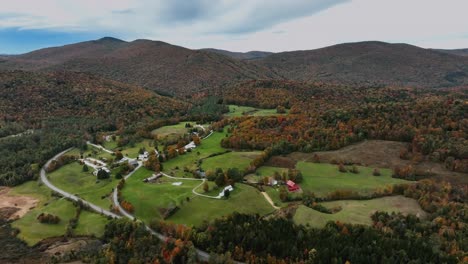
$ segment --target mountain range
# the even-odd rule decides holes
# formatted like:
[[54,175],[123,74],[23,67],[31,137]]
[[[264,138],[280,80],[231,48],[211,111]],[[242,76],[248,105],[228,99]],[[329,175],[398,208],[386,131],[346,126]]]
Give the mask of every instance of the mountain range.
[[113,38],[106,37],[98,40],[83,42],[59,47],[47,48],[20,55],[0,57],[0,70],[17,70],[46,72],[61,71],[68,71],[89,73],[114,80],[139,86],[163,94],[181,97],[189,97],[197,93],[210,94],[210,90],[242,81],[260,79],[285,80],[312,82],[325,82],[349,85],[402,86],[429,87],[448,87],[468,85],[468,58],[463,51],[447,51],[426,49],[406,44],[394,44],[372,41],[341,44],[314,50],[310,50],[274,53],[257,51],[242,53],[211,49],[193,50],[159,41],[139,40],[128,42]]

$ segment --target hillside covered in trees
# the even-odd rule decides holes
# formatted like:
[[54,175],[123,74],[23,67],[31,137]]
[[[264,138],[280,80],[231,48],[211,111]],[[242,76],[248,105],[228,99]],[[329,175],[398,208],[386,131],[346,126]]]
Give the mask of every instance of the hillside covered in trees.
[[369,85],[432,88],[451,87],[468,84],[468,57],[455,54],[451,52],[426,49],[405,44],[393,44],[382,42],[362,42],[341,44],[319,49],[276,53],[260,52],[238,53],[213,49],[193,50],[169,44],[161,41],[139,40],[128,42],[113,38],[107,37],[101,39],[57,47],[42,49],[24,54],[0,58],[0,70],[10,70],[47,71],[64,70],[91,73],[107,78],[140,86],[157,92],[184,97],[191,97],[193,93],[209,94],[214,90],[245,80],[260,79],[292,80],[296,81],[315,82],[319,81],[336,84],[365,86]]
[[367,139],[380,139],[407,142],[412,143],[403,158],[421,159],[425,156],[436,161],[445,162],[447,169],[468,173],[468,126],[466,115],[468,108],[466,101],[466,89],[457,88],[438,90],[383,87],[360,87],[329,85],[321,83],[299,83],[288,81],[253,81],[240,84],[222,94],[228,104],[238,104],[270,108],[277,107],[290,108],[289,116],[263,117],[247,116],[221,121],[219,125],[230,125],[232,134],[221,142],[224,147],[240,149],[264,149],[270,146],[278,145],[279,153],[289,153],[293,151],[309,152],[323,150],[334,150]]
[[61,72],[53,73],[36,73],[16,71],[14,72],[0,72],[0,141],[0,185],[15,185],[37,177],[40,167],[47,160],[59,152],[71,146],[85,147],[85,139],[92,139],[97,131],[113,131],[119,129],[126,129],[152,120],[178,116],[186,113],[191,105],[175,99],[164,97],[141,88],[80,73]]

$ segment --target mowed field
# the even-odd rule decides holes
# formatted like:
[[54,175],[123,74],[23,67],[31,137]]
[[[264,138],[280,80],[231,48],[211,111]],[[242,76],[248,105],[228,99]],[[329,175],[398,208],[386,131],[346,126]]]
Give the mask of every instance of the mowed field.
[[254,183],[263,181],[264,177],[273,177],[275,174],[275,172],[279,173],[281,176],[283,172],[287,173],[288,169],[286,168],[275,167],[269,166],[262,166],[256,170],[255,174],[250,174],[244,177],[247,179],[247,180]]
[[333,214],[326,214],[307,207],[303,205],[299,205],[293,218],[294,222],[298,224],[308,225],[315,227],[323,227],[329,221],[339,221],[345,223],[371,225],[372,221],[370,217],[375,211],[394,212],[400,212],[404,214],[413,214],[422,218],[426,217],[426,213],[421,208],[416,200],[402,196],[389,196],[391,197],[386,197],[369,200],[347,200],[319,203],[328,208],[334,208],[340,206],[342,210]]
[[[264,109],[246,106],[230,105],[229,106],[229,113],[225,114],[225,116],[232,117],[239,117],[244,115],[261,116],[262,116],[285,115],[283,114],[279,114],[276,109]],[[290,111],[288,110],[287,109],[285,114],[286,114]]]
[[[228,199],[214,199],[197,196],[191,190],[200,185],[202,181],[188,180],[176,180],[167,178],[163,178],[161,183],[144,183],[142,180],[152,175],[153,172],[141,167],[132,177],[128,179],[125,186],[122,191],[122,198],[132,203],[135,209],[135,216],[139,219],[147,223],[153,219],[161,219],[158,208],[166,208],[170,205],[176,205],[181,208],[174,215],[166,220],[170,222],[184,224],[192,226],[200,225],[205,220],[212,220],[219,217],[224,216],[236,211],[246,213],[257,213],[261,215],[267,214],[273,211],[271,205],[267,203],[259,191],[252,187],[245,185],[237,184]],[[219,191],[213,189],[213,184],[210,182],[211,195],[216,196]],[[182,186],[175,186],[171,184],[174,182],[182,182]],[[203,194],[203,191],[198,188],[196,190]]]
[[189,202],[182,205],[180,210],[168,219],[169,222],[184,224],[192,226],[196,226],[201,224],[205,221],[210,221],[236,212],[250,214],[266,215],[274,211],[273,207],[267,202],[258,190],[250,186],[242,184],[236,184],[233,191],[228,199],[212,199],[196,196]]
[[246,169],[250,164],[250,162],[258,156],[261,153],[257,151],[253,151],[251,152],[231,152],[216,156],[204,159],[201,166],[204,171],[213,170],[220,168],[224,170],[224,171],[230,168],[237,168],[241,171]]
[[322,163],[298,162],[295,167],[303,173],[303,181],[300,185],[302,189],[313,192],[318,196],[324,196],[331,192],[338,190],[348,190],[356,192],[360,194],[368,194],[377,189],[396,184],[404,183],[408,183],[408,181],[397,179],[391,177],[391,170],[387,169],[380,169],[381,176],[372,176],[373,168],[368,167],[358,166],[359,173],[355,174],[348,171],[344,173],[339,171],[337,165]]
[[[144,183],[143,180],[151,176],[154,172],[150,171],[145,168],[141,168],[136,172],[126,181],[125,186],[121,192],[121,198],[132,203],[135,209],[135,216],[147,223],[154,218],[161,219],[161,216],[158,209],[161,208],[166,208],[170,205],[177,206],[185,202],[187,197],[192,198],[193,196],[192,190],[201,183],[201,181],[191,180],[176,180],[164,177],[157,183]],[[182,186],[175,186],[171,184],[175,182],[182,182]]]
[[186,134],[188,130],[189,129],[184,126],[188,123],[193,126],[196,125],[196,122],[190,121],[184,121],[186,122],[181,122],[175,125],[171,125],[162,127],[154,130],[151,132],[153,135],[157,135],[159,137],[164,137],[170,135],[181,135]]
[[[100,149],[88,145],[88,149],[87,150],[83,152],[83,156],[86,157],[91,157],[96,159],[100,159],[103,158],[109,160],[107,161],[112,161],[114,158],[115,157],[111,154]],[[67,155],[72,155],[80,158],[81,152],[79,149],[75,148],[68,152],[67,151]]]
[[[381,140],[367,140],[333,151],[325,151],[310,153],[301,153],[297,152],[289,154],[288,158],[295,161],[312,161],[315,154],[319,156],[322,162],[329,162],[333,160],[340,161],[344,161],[356,163],[368,166],[393,169],[397,166],[402,167],[412,164],[410,160],[404,160],[399,158],[400,150],[406,148],[407,143]],[[462,173],[451,171],[445,168],[444,164],[439,162],[424,161],[417,164],[413,164],[414,169],[418,171],[425,172],[429,174],[434,174],[437,178],[459,184],[468,184],[468,178],[466,173]]]
[[[21,218],[13,222],[12,226],[20,230],[18,237],[24,240],[31,246],[46,238],[60,236],[64,235],[69,220],[75,216],[76,210],[72,203],[64,199],[51,196],[51,191],[46,187],[34,181],[30,181],[19,186],[13,188],[10,194],[20,196],[26,196],[33,197],[39,200],[37,206]],[[77,227],[74,232],[77,235],[89,235],[102,236],[107,219],[100,215],[89,212],[82,211]],[[61,221],[57,224],[41,224],[36,218],[41,213],[49,213],[60,217]]]
[[[226,149],[222,148],[220,144],[221,139],[225,137],[225,133],[221,132],[215,132],[209,137],[201,141],[201,145],[196,147],[192,152],[188,152],[175,158],[169,160],[163,163],[163,171],[168,174],[178,177],[194,177],[191,173],[184,171],[184,167],[189,170],[195,170],[197,166],[197,161],[200,159],[206,158],[210,155],[216,153],[220,153],[226,151]],[[227,131],[226,127],[223,131]]]
[[93,169],[90,167],[88,172],[82,172],[82,166],[77,161],[64,166],[53,172],[48,174],[48,177],[51,183],[61,189],[76,195],[86,200],[103,208],[109,209],[112,203],[111,200],[107,197],[103,199],[102,197],[107,196],[111,193],[113,188],[117,185],[117,180],[114,180],[112,175],[110,179],[101,180],[97,180],[97,177],[92,174]]

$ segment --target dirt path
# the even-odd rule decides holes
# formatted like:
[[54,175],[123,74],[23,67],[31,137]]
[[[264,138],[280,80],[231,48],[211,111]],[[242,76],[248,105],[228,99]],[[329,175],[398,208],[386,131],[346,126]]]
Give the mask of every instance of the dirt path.
[[278,210],[281,208],[276,206],[275,207],[274,203],[269,195],[265,192],[261,192],[261,193],[267,201],[267,202],[271,204],[271,205],[274,209]]
[[8,212],[8,219],[14,219],[23,217],[29,211],[36,206],[39,201],[33,197],[25,196],[18,196],[10,194],[11,189],[6,187],[0,187],[0,211],[5,210],[9,210],[14,213],[10,215]]

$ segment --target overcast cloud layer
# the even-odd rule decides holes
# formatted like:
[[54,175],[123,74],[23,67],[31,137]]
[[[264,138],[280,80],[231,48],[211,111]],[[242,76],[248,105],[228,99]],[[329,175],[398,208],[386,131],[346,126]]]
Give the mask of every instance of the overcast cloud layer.
[[464,0],[269,0],[71,0],[17,0],[3,2],[0,7],[0,53],[17,53],[46,46],[57,45],[106,36],[112,36],[127,40],[142,38],[160,40],[192,48],[212,47],[237,51],[259,50],[278,51],[317,48],[344,42],[371,40],[378,40],[392,42],[404,42],[424,47],[443,48],[468,48],[468,1]]

